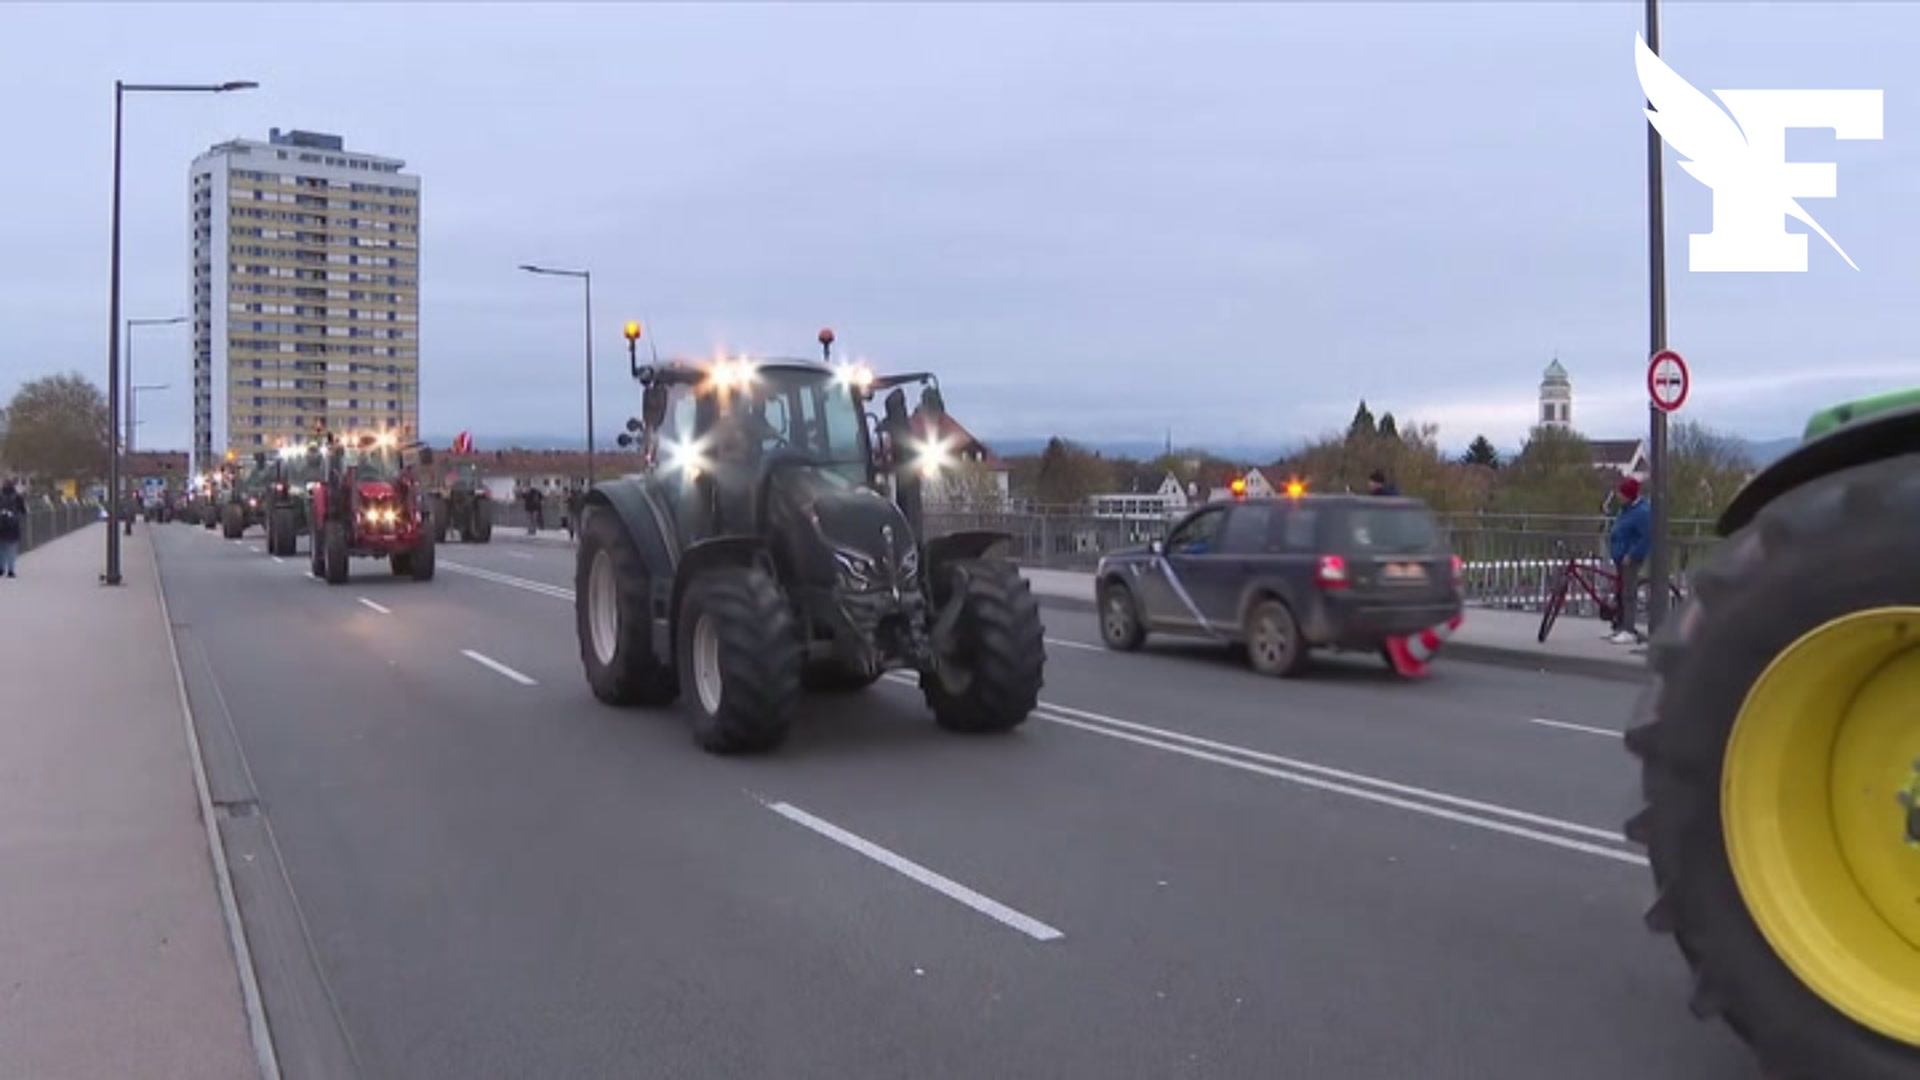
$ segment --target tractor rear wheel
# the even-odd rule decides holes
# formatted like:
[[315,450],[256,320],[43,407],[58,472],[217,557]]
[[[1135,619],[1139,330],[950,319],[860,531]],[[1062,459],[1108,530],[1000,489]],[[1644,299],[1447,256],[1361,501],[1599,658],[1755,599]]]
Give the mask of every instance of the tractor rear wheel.
[[471,529],[462,533],[463,542],[485,544],[490,542],[492,530],[492,508],[490,499],[474,499],[469,514]]
[[414,563],[414,553],[410,551],[393,552],[389,557],[391,571],[396,576],[408,576],[412,574]]
[[223,509],[221,517],[224,537],[228,539],[238,539],[243,535],[246,528],[245,510],[237,504],[227,504]]
[[323,554],[324,578],[329,585],[345,584],[349,579],[349,552],[350,536],[346,523],[336,520],[327,523],[324,530],[324,550]]
[[761,568],[725,566],[703,572],[686,586],[676,626],[677,666],[693,737],[699,746],[718,755],[770,751],[785,741],[801,691],[802,644],[790,609],[776,581]]
[[1013,564],[997,559],[960,560],[944,568],[947,577],[939,603],[944,606],[953,589],[962,590],[962,608],[948,654],[937,657],[933,670],[922,673],[920,683],[924,698],[941,728],[962,733],[1004,732],[1021,725],[1038,703],[1045,665],[1044,628],[1030,585]]
[[1911,718],[1920,696],[1920,576],[1905,572],[1920,544],[1920,455],[1835,472],[1782,495],[1719,549],[1695,582],[1688,604],[1662,627],[1649,653],[1656,680],[1643,696],[1626,746],[1642,761],[1645,808],[1627,825],[1628,836],[1647,846],[1659,896],[1647,918],[1654,930],[1674,935],[1694,974],[1696,1015],[1722,1018],[1752,1046],[1768,1075],[1784,1080],[1909,1080],[1920,1073],[1920,825],[1920,728]]
[[575,584],[576,633],[587,681],[597,699],[614,706],[660,706],[672,703],[679,695],[674,664],[658,660],[652,651],[651,581],[645,561],[615,510],[596,506],[587,513],[577,557]]

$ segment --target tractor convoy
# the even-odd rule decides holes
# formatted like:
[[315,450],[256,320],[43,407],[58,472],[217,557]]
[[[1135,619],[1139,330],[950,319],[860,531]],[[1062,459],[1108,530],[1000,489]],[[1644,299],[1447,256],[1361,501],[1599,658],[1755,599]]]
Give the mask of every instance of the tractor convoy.
[[482,481],[478,467],[470,463],[452,465],[442,478],[439,486],[428,494],[435,541],[445,543],[450,533],[457,533],[462,543],[489,543],[492,535],[494,511],[491,495]]
[[[857,691],[895,668],[913,672],[938,725],[955,732],[1004,732],[1021,724],[1037,704],[1045,662],[1042,622],[1029,585],[1005,555],[1007,534],[981,531],[926,538],[921,513],[922,483],[938,474],[949,451],[939,437],[944,409],[936,378],[926,372],[877,377],[862,367],[831,363],[832,332],[821,331],[822,359],[640,364],[634,350],[639,327],[628,324],[629,359],[642,393],[642,411],[619,441],[638,450],[640,472],[596,485],[586,496],[576,562],[576,632],[587,683],[603,703],[681,708],[699,747],[721,754],[767,752],[785,740],[802,690]],[[903,386],[922,386],[918,414],[909,416]],[[888,391],[880,417],[866,413],[873,396]]]
[[1801,446],[1757,476],[1736,496],[1718,524],[1723,541],[1708,566],[1695,575],[1692,600],[1662,627],[1649,651],[1653,679],[1626,745],[1641,762],[1645,808],[1627,824],[1627,835],[1648,848],[1658,898],[1646,917],[1653,930],[1673,936],[1693,974],[1693,1012],[1722,1018],[1754,1049],[1767,1076],[1781,1080],[1915,1080],[1920,1077],[1920,575],[1912,571],[1920,538],[1920,388],[1843,405],[1814,416]]

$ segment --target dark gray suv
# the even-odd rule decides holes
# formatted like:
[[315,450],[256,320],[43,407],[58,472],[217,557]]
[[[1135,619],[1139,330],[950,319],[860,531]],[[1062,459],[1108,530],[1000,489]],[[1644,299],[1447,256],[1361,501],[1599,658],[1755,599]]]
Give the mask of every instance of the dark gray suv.
[[1306,495],[1215,503],[1194,510],[1176,524],[1164,542],[1107,555],[1095,575],[1102,638],[1110,649],[1136,650],[1150,633],[1209,638],[1245,645],[1253,669],[1267,675],[1286,676],[1299,673],[1313,648],[1381,652],[1388,639],[1444,624],[1462,610],[1461,566],[1432,510],[1416,498],[1345,495]]

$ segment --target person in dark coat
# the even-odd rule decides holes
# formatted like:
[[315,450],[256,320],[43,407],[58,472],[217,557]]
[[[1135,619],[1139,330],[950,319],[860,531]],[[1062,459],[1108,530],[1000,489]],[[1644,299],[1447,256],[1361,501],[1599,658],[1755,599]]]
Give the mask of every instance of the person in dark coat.
[[1384,470],[1375,469],[1369,476],[1369,488],[1370,494],[1377,496],[1397,496],[1401,494],[1399,490],[1389,479]]
[[0,576],[7,578],[17,578],[17,560],[26,522],[27,510],[24,498],[11,480],[0,485]]

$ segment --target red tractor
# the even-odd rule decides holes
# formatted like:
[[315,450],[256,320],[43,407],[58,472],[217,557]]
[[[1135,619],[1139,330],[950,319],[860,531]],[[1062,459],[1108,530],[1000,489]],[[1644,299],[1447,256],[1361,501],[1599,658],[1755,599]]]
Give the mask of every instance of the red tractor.
[[430,514],[412,463],[405,460],[404,449],[418,448],[418,465],[431,466],[433,451],[423,446],[403,448],[392,434],[380,434],[329,440],[325,478],[311,486],[313,532],[312,573],[330,584],[344,584],[349,578],[350,557],[388,558],[393,573],[424,581],[434,578],[435,544]]

